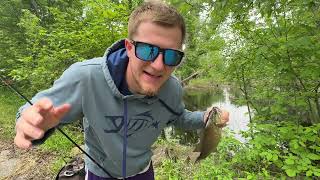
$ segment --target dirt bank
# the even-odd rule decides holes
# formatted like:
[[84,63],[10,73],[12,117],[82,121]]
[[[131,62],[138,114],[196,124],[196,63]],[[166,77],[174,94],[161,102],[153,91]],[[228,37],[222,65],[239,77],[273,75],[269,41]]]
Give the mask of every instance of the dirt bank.
[[49,163],[47,162],[51,162],[56,158],[53,154],[47,153],[42,152],[36,148],[29,150],[21,150],[14,146],[13,142],[0,140],[0,180],[22,180],[37,179],[48,180],[54,179],[54,172],[50,172]]

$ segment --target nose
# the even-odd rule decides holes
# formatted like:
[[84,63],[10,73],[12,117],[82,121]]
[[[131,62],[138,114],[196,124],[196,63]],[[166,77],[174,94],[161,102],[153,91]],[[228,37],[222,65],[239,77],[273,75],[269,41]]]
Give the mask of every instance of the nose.
[[163,53],[159,53],[158,57],[151,63],[151,68],[152,66],[155,70],[159,71],[163,71],[165,67],[165,65],[163,61]]

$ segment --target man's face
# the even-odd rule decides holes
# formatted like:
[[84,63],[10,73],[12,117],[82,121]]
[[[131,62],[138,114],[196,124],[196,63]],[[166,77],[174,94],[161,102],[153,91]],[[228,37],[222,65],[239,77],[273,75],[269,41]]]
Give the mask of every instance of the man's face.
[[[159,55],[154,61],[143,61],[136,57],[135,52],[135,46],[128,40],[126,40],[125,44],[129,60],[126,72],[126,78],[130,91],[135,93],[147,95],[152,96],[156,95],[161,87],[166,81],[174,70],[175,67],[171,66],[168,66],[163,63],[163,55],[161,52]],[[181,49],[181,39],[182,35],[181,30],[177,27],[166,27],[160,26],[151,22],[145,21],[147,22],[143,22],[139,25],[135,35],[132,40],[147,43],[158,46],[164,49],[174,49],[178,50]]]

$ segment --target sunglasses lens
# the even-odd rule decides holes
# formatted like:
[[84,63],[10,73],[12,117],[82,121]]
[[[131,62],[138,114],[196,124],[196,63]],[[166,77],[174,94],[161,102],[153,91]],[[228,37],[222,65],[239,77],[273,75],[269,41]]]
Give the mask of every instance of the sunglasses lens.
[[184,55],[184,53],[176,50],[170,49],[162,49],[157,46],[151,44],[140,42],[134,42],[135,44],[135,49],[136,57],[144,61],[154,61],[158,56],[161,50],[163,52],[164,58],[163,56],[164,64],[170,66],[174,66],[178,65],[181,61]]
[[163,62],[167,65],[171,66],[175,66],[179,64],[183,56],[182,53],[176,51],[174,50],[169,49],[165,50],[165,56],[164,58],[165,62]]
[[159,49],[156,47],[149,44],[141,43],[137,43],[136,46],[136,56],[140,59],[146,61],[153,61],[157,56],[159,52]]

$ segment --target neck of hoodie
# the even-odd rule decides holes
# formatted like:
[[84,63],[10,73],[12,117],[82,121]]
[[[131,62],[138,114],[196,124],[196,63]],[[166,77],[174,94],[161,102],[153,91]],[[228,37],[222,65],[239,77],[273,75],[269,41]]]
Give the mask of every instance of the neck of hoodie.
[[129,59],[128,58],[125,48],[120,48],[115,51],[110,53],[107,57],[107,62],[106,62],[111,76],[116,86],[121,94],[126,95],[132,95],[132,93],[129,89],[126,79],[126,71]]

